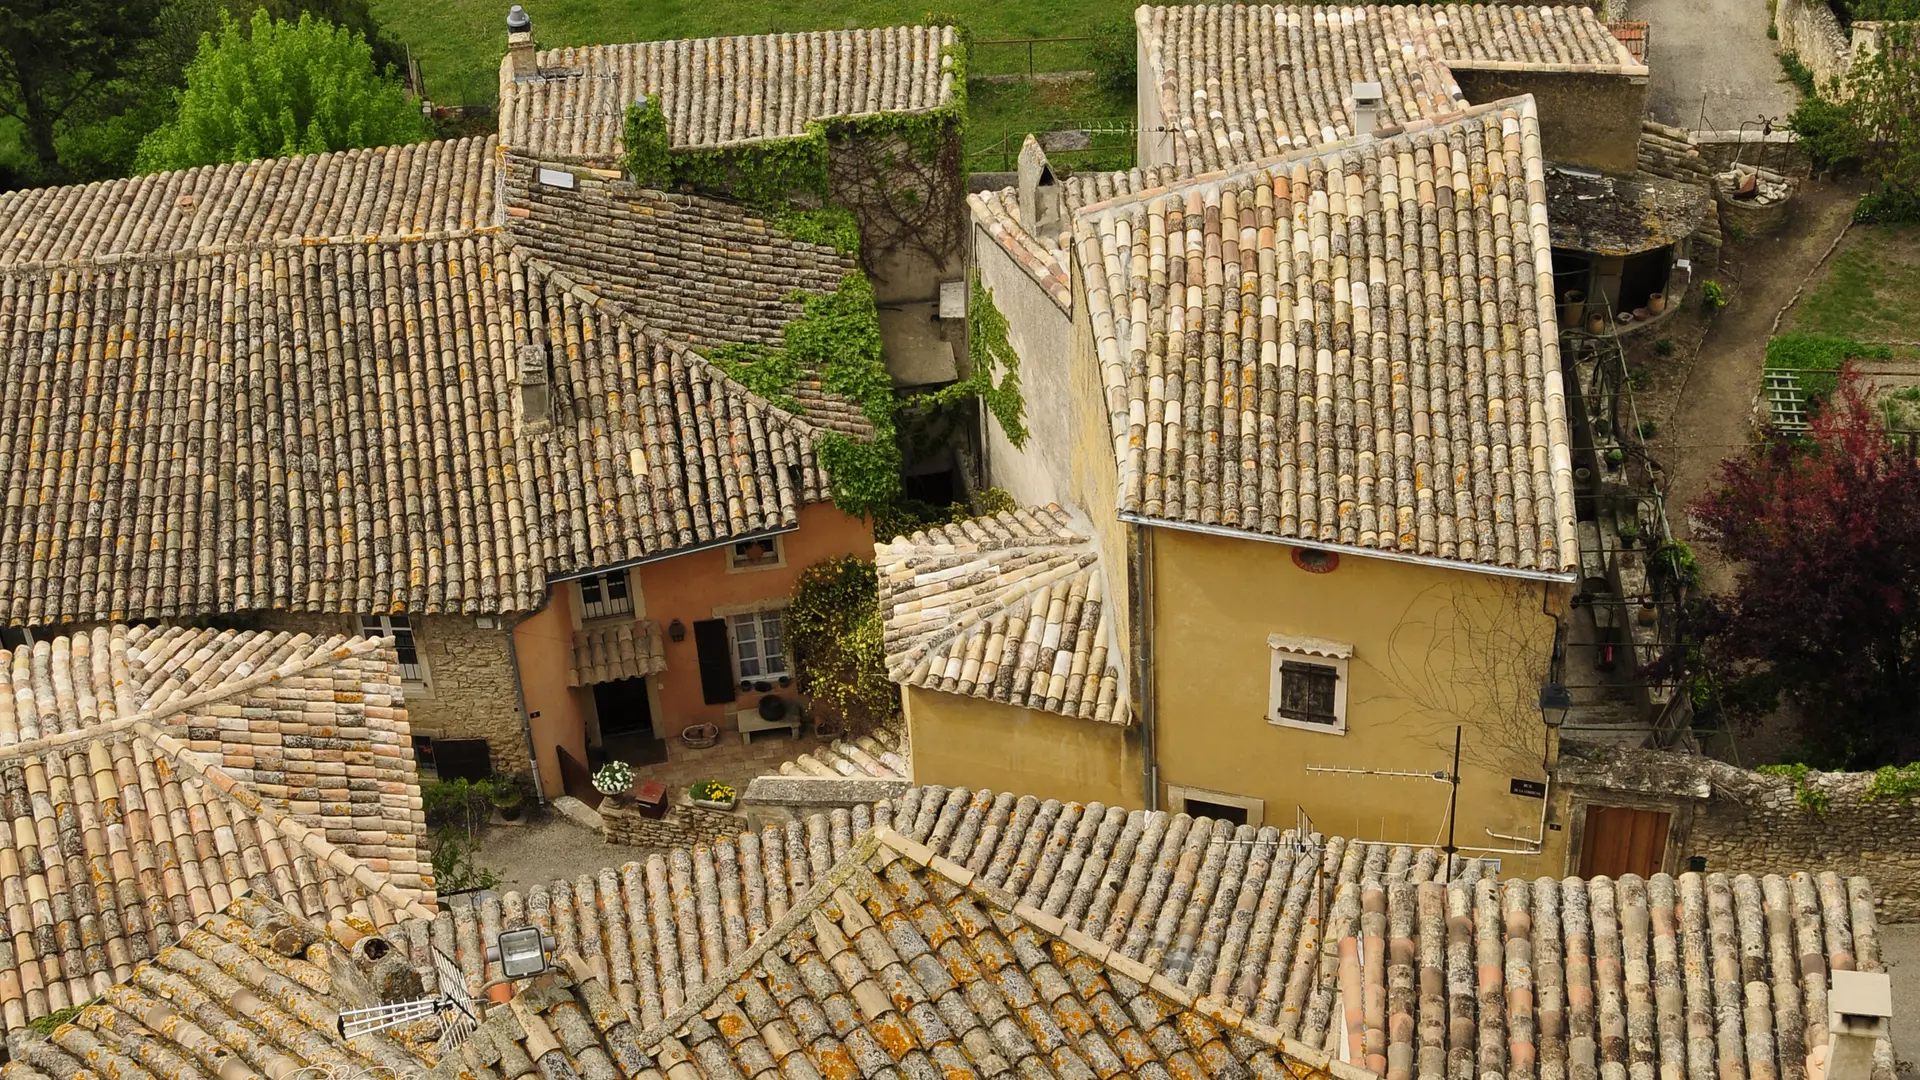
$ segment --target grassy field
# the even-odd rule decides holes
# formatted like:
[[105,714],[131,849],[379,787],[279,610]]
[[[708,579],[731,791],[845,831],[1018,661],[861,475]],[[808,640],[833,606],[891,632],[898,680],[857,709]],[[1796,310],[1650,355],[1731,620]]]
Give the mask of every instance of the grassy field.
[[[1018,4],[980,0],[813,0],[789,7],[756,0],[564,0],[550,3],[528,0],[527,5],[540,47],[891,25],[921,21],[933,9],[964,24],[977,39],[1084,35],[1095,20],[1130,14],[1132,0],[1033,0]],[[421,65],[430,96],[439,104],[492,104],[497,97],[497,69],[505,47],[506,0],[372,0],[372,13],[390,33],[406,44]],[[1026,48],[983,46],[975,49],[970,62],[973,75],[1026,70]],[[1034,65],[1039,70],[1071,70],[1088,66],[1077,45],[1039,46]]]
[[1829,264],[1825,274],[1794,311],[1790,325],[1794,330],[1847,336],[1862,341],[1913,341],[1920,338],[1920,225],[1854,225]]

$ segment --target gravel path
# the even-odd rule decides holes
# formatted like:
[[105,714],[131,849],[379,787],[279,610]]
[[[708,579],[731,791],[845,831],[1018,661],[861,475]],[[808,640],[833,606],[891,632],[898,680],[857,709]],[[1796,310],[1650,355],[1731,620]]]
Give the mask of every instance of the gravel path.
[[1630,17],[1650,23],[1648,64],[1651,69],[1649,111],[1656,121],[1691,129],[1731,129],[1762,116],[1773,117],[1777,128],[1798,102],[1798,90],[1785,80],[1772,41],[1766,36],[1769,20],[1766,0],[1633,0]]
[[572,879],[583,873],[596,873],[604,867],[617,866],[636,857],[636,849],[608,844],[603,836],[571,823],[556,813],[547,812],[525,825],[489,825],[481,835],[481,846],[475,857],[477,864],[501,874],[500,888],[523,890],[535,884],[545,884],[560,878]]

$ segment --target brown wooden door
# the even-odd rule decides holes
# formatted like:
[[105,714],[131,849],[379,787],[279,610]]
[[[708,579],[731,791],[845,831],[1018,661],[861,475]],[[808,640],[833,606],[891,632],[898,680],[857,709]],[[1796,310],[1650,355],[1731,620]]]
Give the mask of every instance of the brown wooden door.
[[1587,808],[1579,874],[1584,878],[1606,875],[1613,878],[1629,873],[1647,877],[1662,870],[1670,822],[1670,812],[1594,805]]

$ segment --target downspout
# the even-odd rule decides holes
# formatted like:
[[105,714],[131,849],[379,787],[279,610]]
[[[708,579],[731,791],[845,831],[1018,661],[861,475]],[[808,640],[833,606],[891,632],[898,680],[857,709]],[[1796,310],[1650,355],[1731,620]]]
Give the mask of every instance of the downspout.
[[1148,528],[1135,524],[1130,526],[1133,538],[1129,548],[1129,578],[1133,586],[1131,598],[1130,642],[1133,665],[1132,680],[1134,695],[1140,709],[1143,764],[1144,808],[1158,810],[1158,785],[1156,706],[1153,653],[1154,584],[1153,580],[1151,539]]
[[544,600],[541,607],[533,611],[511,618],[506,625],[506,639],[510,670],[514,681],[518,711],[528,752],[536,800],[544,805],[547,801],[544,791],[534,738],[532,733],[518,659],[515,632],[521,622],[545,608]]

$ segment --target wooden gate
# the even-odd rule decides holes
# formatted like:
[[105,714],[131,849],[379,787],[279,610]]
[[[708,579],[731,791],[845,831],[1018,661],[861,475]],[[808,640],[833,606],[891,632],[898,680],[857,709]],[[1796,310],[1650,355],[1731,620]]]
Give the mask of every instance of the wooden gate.
[[1672,814],[1666,811],[1590,805],[1586,811],[1579,875],[1585,879],[1603,875],[1615,878],[1627,873],[1648,877],[1662,870]]

